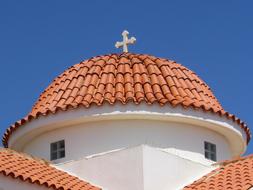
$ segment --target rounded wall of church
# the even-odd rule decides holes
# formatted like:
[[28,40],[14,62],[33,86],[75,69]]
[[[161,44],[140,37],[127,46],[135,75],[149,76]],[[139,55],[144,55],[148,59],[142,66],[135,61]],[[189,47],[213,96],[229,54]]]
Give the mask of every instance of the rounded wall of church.
[[167,152],[175,154],[188,159],[203,163],[211,163],[205,157],[204,142],[208,142],[216,145],[217,153],[217,161],[229,159],[243,154],[246,148],[246,135],[243,129],[238,125],[230,120],[213,114],[192,109],[185,109],[181,107],[174,107],[166,106],[141,104],[137,105],[133,104],[116,104],[114,105],[104,104],[103,107],[93,107],[86,109],[82,107],[67,111],[69,112],[62,111],[33,120],[16,131],[11,137],[9,141],[9,147],[15,150],[26,152],[33,155],[50,160],[50,144],[61,140],[65,140],[65,157],[54,161],[56,163],[79,159],[109,152],[145,144],[151,146],[159,148]]
[[62,140],[65,140],[65,150],[66,155],[64,159],[55,160],[55,163],[64,162],[97,155],[126,148],[138,146],[144,144],[162,149],[167,152],[195,161],[203,163],[211,163],[204,157],[204,142],[206,141],[217,145],[217,161],[231,158],[231,151],[228,143],[222,135],[208,129],[198,127],[193,125],[180,123],[151,120],[128,120],[109,120],[105,121],[89,122],[72,126],[61,128],[47,132],[38,136],[25,145],[22,151],[26,152],[35,156],[50,160],[50,143]]

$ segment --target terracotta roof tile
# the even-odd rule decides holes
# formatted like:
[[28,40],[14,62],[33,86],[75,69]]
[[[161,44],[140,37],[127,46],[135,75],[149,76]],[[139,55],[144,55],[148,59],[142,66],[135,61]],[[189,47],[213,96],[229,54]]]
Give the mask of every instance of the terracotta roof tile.
[[59,190],[102,190],[99,188],[94,186],[89,183],[67,173],[57,169],[49,165],[49,163],[43,160],[39,159],[23,154],[17,152],[9,149],[0,149],[0,173],[8,177],[8,176],[17,179],[30,183],[35,184],[42,185],[51,188]]
[[189,185],[184,188],[184,190],[207,190],[211,189],[218,190],[230,189],[235,190],[247,190],[253,187],[253,155],[248,155],[250,156],[240,158],[238,159],[227,161],[220,163],[218,168]]
[[138,105],[142,101],[151,104],[156,102],[161,105],[168,104],[175,106],[181,105],[185,108],[191,107],[197,109],[201,109],[205,111],[209,111],[228,118],[236,122],[243,128],[247,135],[247,141],[249,141],[251,136],[246,124],[239,119],[225,111],[215,97],[210,89],[195,73],[176,62],[148,55],[135,54],[131,53],[123,53],[121,54],[113,54],[102,56],[98,56],[82,62],[71,67],[57,77],[41,95],[38,101],[36,102],[28,116],[10,127],[6,132],[3,138],[3,145],[8,148],[8,140],[10,135],[19,127],[25,123],[42,115],[54,113],[58,110],[66,110],[71,107],[74,108],[80,105],[87,107],[91,106],[92,104],[101,105],[105,102],[112,104],[118,101],[125,104],[130,100]]

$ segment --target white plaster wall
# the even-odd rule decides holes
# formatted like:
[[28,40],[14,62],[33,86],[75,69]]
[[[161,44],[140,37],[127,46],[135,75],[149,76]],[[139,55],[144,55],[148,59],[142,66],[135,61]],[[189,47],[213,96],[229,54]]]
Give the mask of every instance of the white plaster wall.
[[56,165],[56,168],[60,169],[76,176],[87,181],[92,184],[100,187],[104,190],[143,190],[143,161],[142,146],[132,148],[103,154],[86,159],[86,158],[74,161]]
[[57,164],[56,167],[63,170],[71,173],[94,184],[98,185],[104,189],[109,190],[164,190],[178,190],[189,184],[216,168],[212,166],[207,166],[185,159],[179,157],[156,148],[148,146],[138,146],[113,152],[109,152],[104,154],[65,163]]
[[155,148],[144,146],[143,149],[143,178],[144,190],[155,190],[153,189],[162,190],[176,190],[183,189],[187,185],[191,184],[194,181],[205,175],[215,169],[215,167],[211,165],[208,167],[199,163],[195,162],[175,156],[166,152],[157,150]]
[[66,153],[66,157],[56,161],[56,163],[79,159],[80,158],[109,151],[132,147],[144,144],[153,146],[183,157],[206,164],[210,164],[210,162],[204,158],[204,141],[208,141],[216,144],[217,148],[217,160],[219,161],[231,158],[231,152],[227,141],[223,136],[209,129],[191,125],[192,124],[170,122],[166,121],[144,120],[137,119],[139,120],[119,120],[90,122],[72,126],[60,128],[45,133],[38,136],[25,145],[22,151],[46,159],[50,160],[50,143],[53,142],[64,139],[65,141]]
[[[148,105],[144,103],[140,104],[141,105],[129,104],[124,105],[117,103],[113,105],[105,104],[101,107],[93,106],[87,109],[83,107],[66,111],[60,111],[54,114],[51,114],[47,116],[42,116],[25,124],[17,129],[10,137],[9,142],[9,147],[17,151],[21,151],[36,138],[44,134],[49,133],[54,130],[58,130],[60,135],[62,133],[60,128],[67,127],[74,128],[81,125],[85,126],[89,125],[93,126],[91,123],[103,122],[103,124],[108,122],[113,123],[118,122],[118,120],[137,120],[146,122],[151,121],[156,123],[152,126],[158,126],[160,121],[170,123],[178,123],[182,124],[186,127],[191,126],[195,126],[198,128],[194,128],[196,133],[200,133],[197,130],[206,129],[209,131],[216,131],[211,134],[220,134],[225,141],[227,141],[230,147],[230,153],[231,157],[236,157],[242,155],[245,151],[247,146],[246,143],[246,134],[238,124],[226,118],[213,113],[203,112],[201,110],[185,109],[179,106],[175,108],[166,105],[162,107],[158,104]],[[97,131],[98,133],[104,133],[104,131]],[[48,136],[43,140],[48,140]],[[58,134],[55,137],[60,138]],[[46,149],[42,149],[41,151],[48,150]],[[67,135],[62,135],[64,138]],[[75,136],[70,138],[75,139]],[[176,141],[179,140],[173,137]],[[175,150],[171,148],[170,151]],[[147,143],[152,144],[150,141]],[[91,122],[88,125],[87,122]],[[90,136],[88,132],[87,136]],[[48,155],[48,152],[44,153]]]
[[36,184],[31,184],[30,182],[26,181],[22,181],[19,179],[13,179],[12,177],[8,176],[0,175],[0,190],[53,190],[52,188],[48,188],[45,186],[39,185],[35,183]]

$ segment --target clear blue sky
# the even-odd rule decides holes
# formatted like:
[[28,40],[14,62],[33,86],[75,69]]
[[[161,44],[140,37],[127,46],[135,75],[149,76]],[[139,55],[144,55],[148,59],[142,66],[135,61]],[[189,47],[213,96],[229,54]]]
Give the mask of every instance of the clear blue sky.
[[[0,98],[1,102],[0,117],[0,135],[12,123],[26,115],[40,94],[55,77],[68,67],[88,57],[120,51],[114,48],[115,41],[120,40],[122,29],[128,29],[137,39],[137,44],[129,48],[131,52],[146,53],[175,60],[196,72],[203,79],[208,83],[226,110],[236,115],[247,122],[253,130],[253,67],[252,59],[253,51],[253,1],[223,0],[205,1],[201,0],[161,1],[127,1],[113,0],[101,1],[97,0],[89,1],[77,0],[73,1],[65,0],[22,0],[0,1]],[[253,153],[253,145],[251,141],[247,153]]]

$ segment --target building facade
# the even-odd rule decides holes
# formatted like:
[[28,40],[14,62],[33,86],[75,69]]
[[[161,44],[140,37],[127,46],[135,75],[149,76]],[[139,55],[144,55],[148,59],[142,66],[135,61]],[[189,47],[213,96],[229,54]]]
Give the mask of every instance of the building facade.
[[173,61],[149,55],[124,52],[94,57],[70,67],[55,79],[41,95],[28,115],[10,127],[6,132],[3,138],[3,144],[5,148],[0,153],[0,170],[4,175],[0,176],[0,188],[5,189],[76,189],[135,190],[204,189],[249,189],[253,184],[253,161],[251,155],[245,158],[240,156],[245,152],[251,136],[249,129],[243,121],[224,110],[222,106],[216,98],[207,84],[191,70]]

